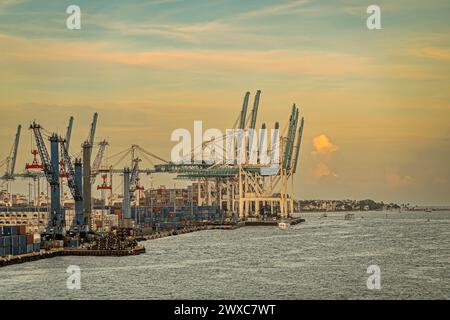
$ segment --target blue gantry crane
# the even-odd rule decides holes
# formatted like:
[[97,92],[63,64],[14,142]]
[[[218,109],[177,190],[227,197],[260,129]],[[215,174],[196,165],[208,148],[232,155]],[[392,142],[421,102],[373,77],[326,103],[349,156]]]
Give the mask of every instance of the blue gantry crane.
[[75,169],[73,164],[67,148],[67,142],[64,138],[60,138],[60,153],[63,160],[62,162],[63,164],[65,174],[67,179],[67,183],[73,198],[75,202],[75,215],[73,223],[74,228],[78,228],[74,231],[82,230],[85,225],[83,210],[82,183],[82,177],[81,160],[76,159],[75,164]]
[[47,234],[51,235],[57,238],[62,238],[65,234],[65,213],[61,210],[60,197],[59,162],[59,152],[58,148],[59,140],[58,136],[54,133],[49,137],[50,143],[50,151],[51,157],[49,154],[41,131],[42,127],[34,121],[30,126],[30,130],[32,130],[35,138],[37,148],[42,162],[44,174],[50,186],[51,194],[51,200],[49,216],[49,222],[47,230]]

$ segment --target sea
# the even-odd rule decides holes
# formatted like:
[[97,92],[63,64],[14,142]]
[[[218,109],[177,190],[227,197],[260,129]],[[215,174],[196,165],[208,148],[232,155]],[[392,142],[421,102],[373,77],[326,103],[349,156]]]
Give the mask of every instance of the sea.
[[[224,299],[273,299],[277,300],[296,299],[450,299],[450,211],[418,212],[368,212],[356,212],[353,220],[345,219],[345,212],[335,213],[310,213],[300,214],[307,220],[286,230],[273,226],[244,227],[233,230],[208,230],[141,242],[146,248],[146,254],[126,257],[58,257],[0,268],[0,299]],[[73,282],[73,268],[79,271],[79,282]]]

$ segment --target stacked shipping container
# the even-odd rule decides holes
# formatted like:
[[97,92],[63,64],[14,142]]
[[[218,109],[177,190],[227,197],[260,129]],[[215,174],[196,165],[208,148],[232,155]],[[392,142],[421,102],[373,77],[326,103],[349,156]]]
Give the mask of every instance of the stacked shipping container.
[[40,234],[26,234],[26,226],[21,225],[19,226],[6,226],[0,227],[0,256],[18,255],[35,252],[40,250]]

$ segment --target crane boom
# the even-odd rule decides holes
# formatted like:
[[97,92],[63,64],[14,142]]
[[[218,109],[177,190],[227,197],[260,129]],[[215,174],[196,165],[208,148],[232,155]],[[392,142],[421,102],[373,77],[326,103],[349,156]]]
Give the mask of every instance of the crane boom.
[[287,169],[291,169],[292,161],[293,157],[293,152],[295,140],[297,129],[298,119],[299,109],[297,108],[295,109],[294,120],[292,130],[289,140],[289,150],[287,162]]
[[283,167],[287,169],[288,167],[289,169],[290,159],[291,150],[292,138],[293,132],[295,136],[295,133],[296,127],[294,127],[296,119],[295,120],[296,116],[297,110],[295,103],[292,107],[292,111],[289,120],[288,130],[286,143],[284,147]]
[[14,143],[12,148],[11,153],[6,159],[6,168],[4,176],[5,179],[14,179],[14,173],[17,156],[18,147],[20,138],[21,129],[21,125],[18,125],[17,131],[15,137]]
[[246,117],[248,104],[250,92],[246,92],[245,96],[244,97],[243,105],[241,113],[239,129],[244,129],[246,120]]
[[81,190],[79,190],[78,186],[75,180],[75,170],[68,152],[66,144],[67,143],[64,139],[60,138],[60,152],[63,159],[62,163],[64,168],[64,171],[67,175],[67,180],[68,186],[75,201],[77,201],[82,200]]
[[133,159],[133,165],[132,170],[130,176],[130,185],[133,189],[137,184],[138,182],[139,168],[139,162],[142,160],[138,158],[134,158],[136,159]]
[[69,148],[71,137],[73,122],[74,118],[72,115],[69,119],[69,123],[68,125],[65,139],[66,149],[69,150]]
[[258,111],[259,103],[260,98],[261,90],[257,90],[257,92],[255,96],[254,103],[251,115],[250,127],[249,128],[251,129],[255,129],[257,116]]
[[132,162],[133,162],[133,166],[130,175],[129,186],[129,190],[130,200],[133,200],[134,198],[134,191],[138,188],[139,174],[139,162],[142,160],[138,158],[134,158]]
[[87,140],[89,143],[91,148],[90,151],[92,156],[92,152],[94,140],[96,128],[98,116],[98,115],[97,111],[93,116],[93,120],[91,124],[91,127],[88,139]]
[[106,148],[109,144],[106,140],[104,140],[98,143],[99,147],[96,157],[95,157],[91,171],[91,184],[94,184],[96,177],[98,173],[99,168],[103,158],[104,152]]
[[302,137],[304,124],[304,118],[302,117],[298,133],[295,155],[293,167],[293,173],[297,172],[296,171],[297,165],[298,164],[299,152],[301,144]]
[[[47,180],[50,184],[54,184],[55,183],[54,179],[54,175],[52,174],[53,170],[51,163],[50,157],[41,133],[41,126],[34,122],[30,125],[30,129],[33,130],[33,133],[35,137],[36,143],[37,148],[43,165],[43,170]],[[58,183],[58,181],[55,182]]]

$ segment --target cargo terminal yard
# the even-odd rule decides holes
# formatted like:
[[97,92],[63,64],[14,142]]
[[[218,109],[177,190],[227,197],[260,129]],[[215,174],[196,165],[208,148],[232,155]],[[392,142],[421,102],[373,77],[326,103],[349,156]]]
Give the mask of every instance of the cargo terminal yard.
[[[299,109],[293,105],[286,123],[271,119],[274,123],[263,122],[257,127],[257,122],[261,90],[255,94],[251,111],[249,106],[250,92],[245,94],[241,110],[232,129],[242,134],[241,138],[227,134],[206,141],[194,146],[187,155],[183,154],[183,161],[167,160],[151,152],[151,139],[145,148],[135,144],[124,150],[107,157],[107,150],[114,142],[96,138],[98,114],[94,114],[87,138],[79,149],[70,143],[75,117],[70,117],[65,133],[55,132],[53,128],[43,128],[36,119],[28,127],[31,134],[31,151],[30,162],[22,166],[16,164],[19,143],[21,143],[22,125],[18,124],[10,153],[0,163],[3,173],[0,183],[0,266],[63,255],[106,255],[119,256],[139,254],[146,251],[137,241],[209,229],[232,229],[247,225],[286,225],[299,223],[304,220],[292,214],[299,209],[294,206],[294,179],[298,166],[304,121],[299,115]],[[157,174],[170,174],[175,176],[175,181],[183,180],[187,187],[144,187],[143,181]],[[232,154],[231,161],[206,161],[200,157],[206,153],[217,154],[217,141],[225,142],[227,155]],[[29,197],[24,199],[11,193],[11,185],[18,180],[29,180]],[[93,198],[93,189],[100,193],[100,199]]]

